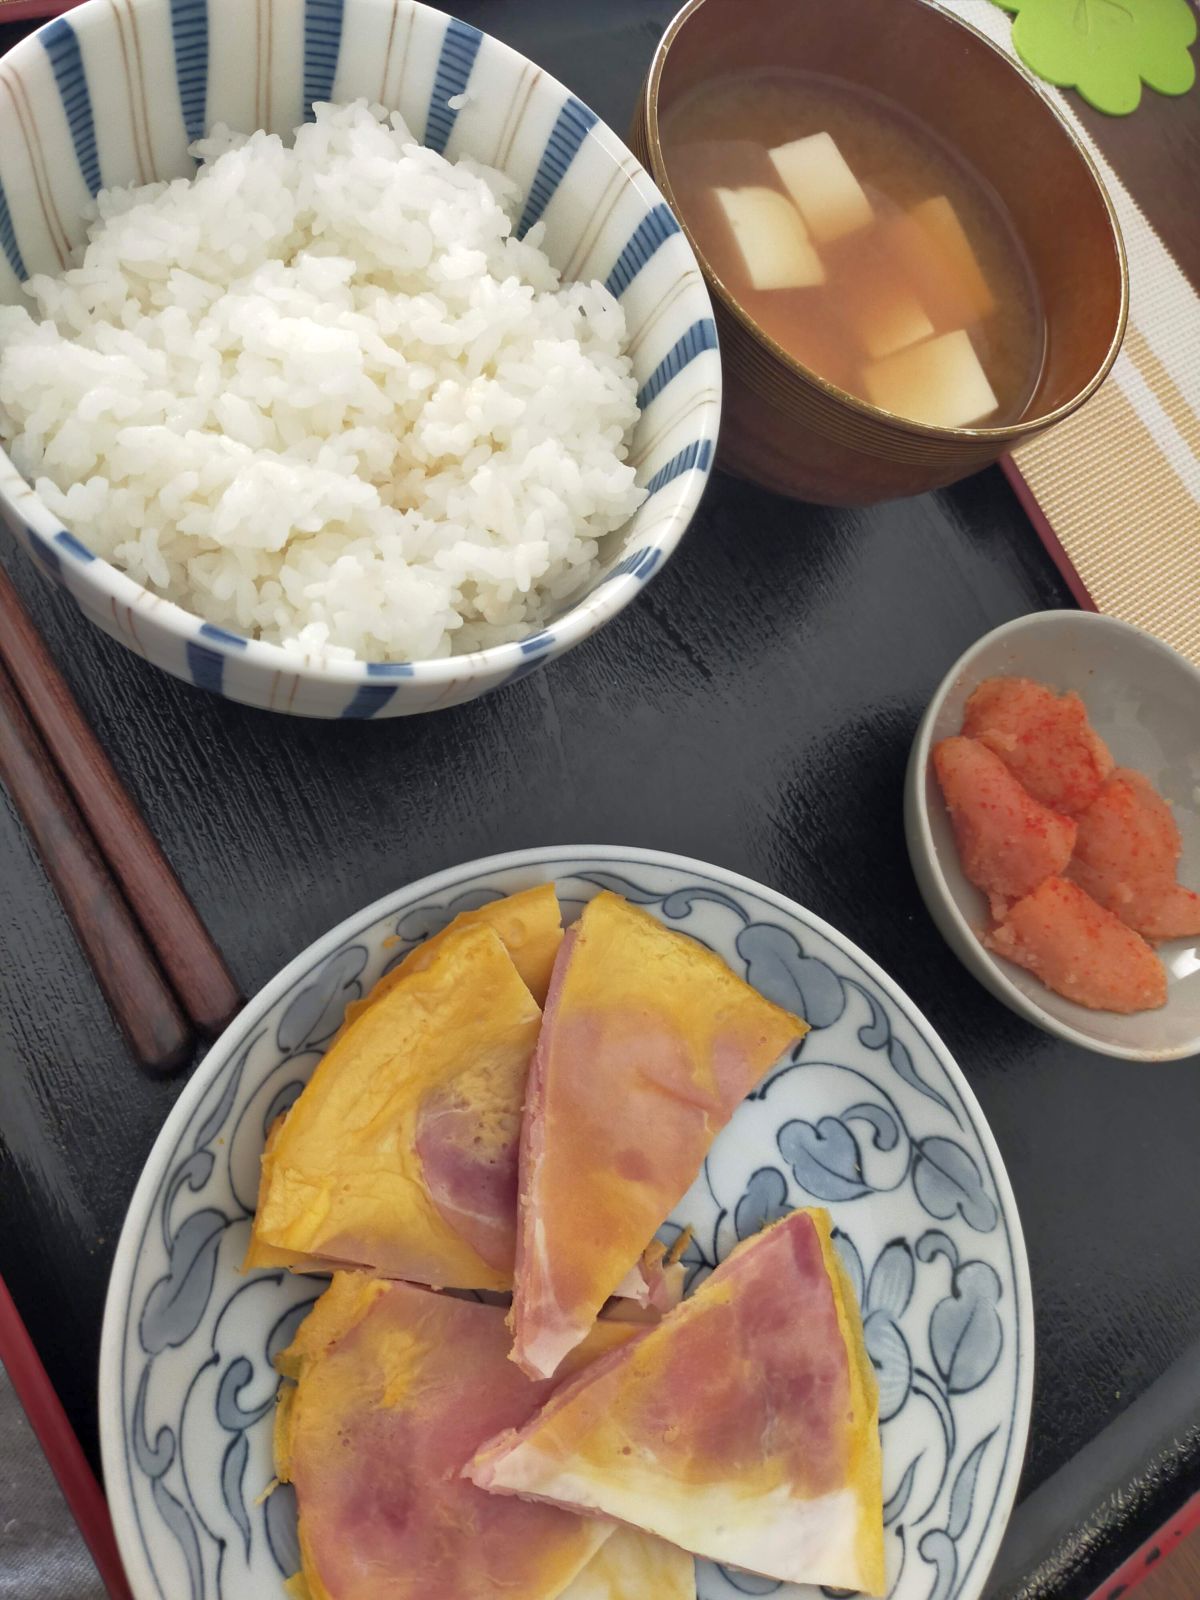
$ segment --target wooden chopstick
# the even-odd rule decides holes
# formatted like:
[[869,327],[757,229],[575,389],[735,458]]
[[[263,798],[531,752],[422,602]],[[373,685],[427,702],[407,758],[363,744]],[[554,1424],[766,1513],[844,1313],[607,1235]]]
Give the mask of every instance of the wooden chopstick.
[[132,1594],[124,1573],[106,1501],[5,1283],[0,1277],[0,1359],[91,1554],[110,1600],[132,1600]]
[[69,917],[108,1002],[137,1059],[152,1070],[168,1073],[191,1059],[193,1034],[80,814],[23,707],[18,691],[4,666],[0,664],[0,776],[35,843],[45,870]]
[[214,1037],[230,1022],[243,1003],[234,979],[180,883],[85,718],[7,575],[0,569],[0,655],[46,745],[170,983],[197,1030]]

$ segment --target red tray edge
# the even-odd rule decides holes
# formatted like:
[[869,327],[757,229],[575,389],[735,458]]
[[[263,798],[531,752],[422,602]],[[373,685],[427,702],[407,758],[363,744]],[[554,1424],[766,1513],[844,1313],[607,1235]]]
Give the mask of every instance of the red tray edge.
[[20,20],[49,19],[81,3],[83,0],[0,0],[0,24]]
[[106,1500],[2,1276],[0,1279],[0,1358],[93,1559],[111,1600],[133,1600],[119,1555]]
[[1089,1600],[1124,1600],[1157,1566],[1161,1559],[1168,1556],[1183,1540],[1200,1528],[1200,1492],[1198,1490],[1162,1528],[1148,1539],[1107,1579],[1093,1593]]
[[1029,520],[1080,608],[1092,612],[1098,612],[1098,607],[1027,482],[1011,455],[1004,455],[999,464]]

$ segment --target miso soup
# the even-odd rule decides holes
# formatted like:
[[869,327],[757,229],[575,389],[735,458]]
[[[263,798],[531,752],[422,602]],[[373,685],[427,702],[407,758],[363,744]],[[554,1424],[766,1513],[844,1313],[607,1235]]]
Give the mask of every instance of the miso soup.
[[789,354],[828,383],[915,421],[949,427],[1002,425],[1019,419],[1037,387],[1045,350],[1045,321],[1032,271],[1000,196],[928,127],[876,93],[816,74],[765,71],[713,80],[663,113],[661,136],[666,171],[682,213],[716,275],[753,320]]

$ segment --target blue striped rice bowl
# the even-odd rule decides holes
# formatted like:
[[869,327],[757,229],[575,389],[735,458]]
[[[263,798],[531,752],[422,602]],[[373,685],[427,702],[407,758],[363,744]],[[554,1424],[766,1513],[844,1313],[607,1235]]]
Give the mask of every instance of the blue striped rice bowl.
[[454,705],[527,674],[594,632],[629,602],[670,555],[695,510],[711,468],[720,412],[720,368],[710,302],[697,263],[669,208],[633,156],[589,108],[534,64],[486,34],[412,0],[92,0],[41,28],[0,61],[0,301],[15,301],[31,272],[60,273],[84,235],[84,208],[99,188],[192,174],[188,145],[218,122],[288,135],[317,101],[365,98],[399,110],[418,138],[452,160],[467,154],[508,174],[525,197],[517,232],[545,222],[544,251],[567,279],[600,280],[622,301],[641,412],[629,455],[648,496],[626,526],[611,537],[590,593],[526,639],[463,655],[416,662],[314,662],[208,623],[144,588],[87,549],[87,528],[64,529],[0,450],[0,514],[46,574],[63,586],[88,618],[124,645],[183,680],[249,705],[318,717],[388,717]]

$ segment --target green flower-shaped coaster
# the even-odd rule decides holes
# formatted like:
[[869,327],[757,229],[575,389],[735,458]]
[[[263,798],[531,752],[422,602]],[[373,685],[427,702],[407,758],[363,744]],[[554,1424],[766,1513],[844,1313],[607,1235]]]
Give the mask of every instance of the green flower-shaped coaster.
[[1177,96],[1190,90],[1197,74],[1188,48],[1197,38],[1197,16],[1188,0],[994,0],[1004,9],[1014,13],[1013,44],[1021,60],[1036,74],[1057,87],[1073,87],[1096,109],[1114,115],[1128,114],[1140,104],[1142,80],[1160,93]]

